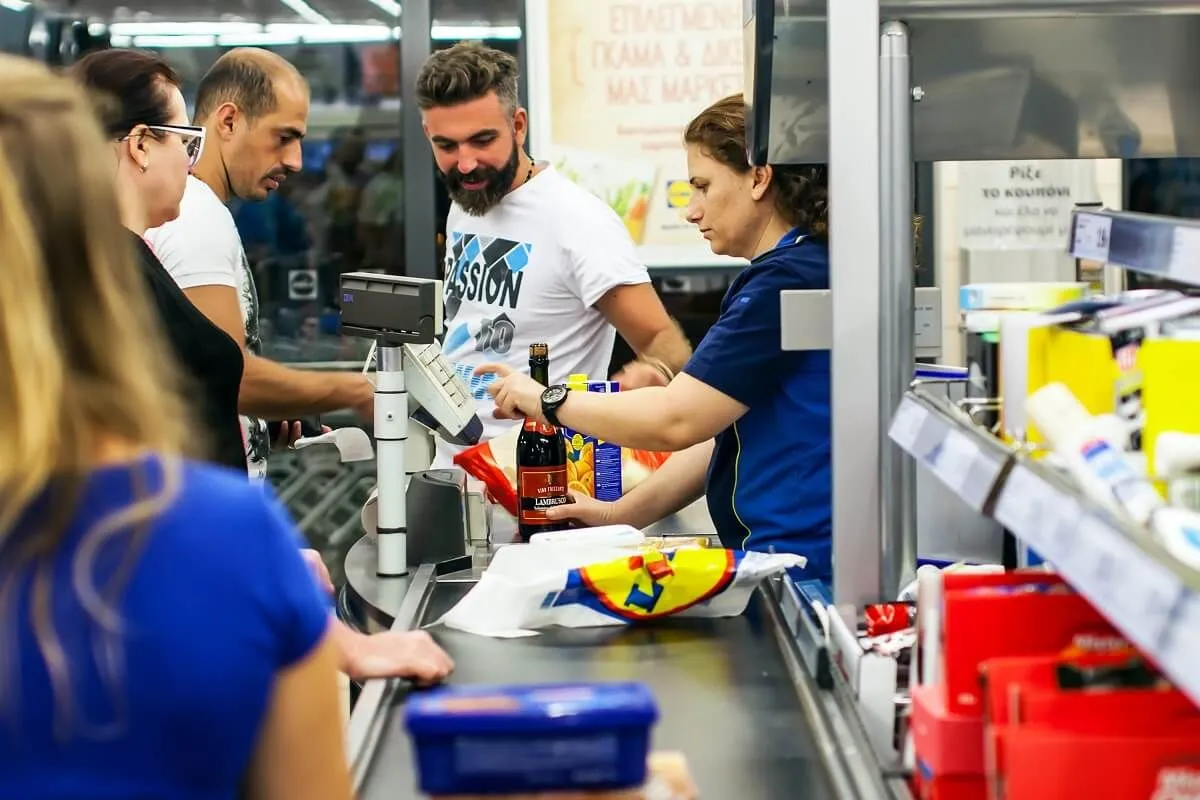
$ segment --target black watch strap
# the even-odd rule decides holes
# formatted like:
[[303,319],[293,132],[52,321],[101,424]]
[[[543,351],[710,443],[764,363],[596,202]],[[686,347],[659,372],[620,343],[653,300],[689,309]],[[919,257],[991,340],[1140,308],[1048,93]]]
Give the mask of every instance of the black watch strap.
[[[557,415],[557,412],[569,394],[568,386],[562,385],[555,385],[547,388],[543,393],[541,400],[541,406],[542,414],[549,423],[556,427],[562,427]],[[552,394],[559,395],[555,402],[547,402],[547,397]],[[557,392],[553,390],[562,390]]]

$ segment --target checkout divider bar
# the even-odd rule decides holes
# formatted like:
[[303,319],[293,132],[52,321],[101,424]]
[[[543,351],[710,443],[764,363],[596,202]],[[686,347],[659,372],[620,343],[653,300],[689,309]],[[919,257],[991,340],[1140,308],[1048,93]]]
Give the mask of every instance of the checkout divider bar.
[[[356,794],[361,794],[374,757],[384,724],[397,693],[403,690],[405,682],[398,679],[366,681],[351,714],[347,734],[347,750]],[[413,575],[402,603],[395,616],[391,631],[405,631],[416,629],[425,611],[437,578],[436,564],[426,564],[420,566]]]
[[[766,597],[765,607],[770,629],[783,658],[821,760],[826,769],[832,787],[839,798],[887,798],[891,800],[906,800],[912,796],[898,771],[885,770],[876,758],[867,733],[860,720],[851,689],[837,668],[828,670],[831,682],[829,689],[823,689],[806,666],[797,639],[787,622],[788,618],[807,617],[809,612],[804,606],[805,602],[786,579],[775,579],[763,585],[760,590]],[[826,637],[823,649],[830,647]]]

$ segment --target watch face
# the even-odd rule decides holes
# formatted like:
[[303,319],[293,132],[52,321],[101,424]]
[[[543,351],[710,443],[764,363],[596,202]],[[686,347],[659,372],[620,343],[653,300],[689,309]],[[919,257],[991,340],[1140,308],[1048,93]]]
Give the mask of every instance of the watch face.
[[569,390],[565,387],[559,386],[555,386],[545,390],[542,396],[542,400],[543,404],[553,406],[562,403],[565,399]]

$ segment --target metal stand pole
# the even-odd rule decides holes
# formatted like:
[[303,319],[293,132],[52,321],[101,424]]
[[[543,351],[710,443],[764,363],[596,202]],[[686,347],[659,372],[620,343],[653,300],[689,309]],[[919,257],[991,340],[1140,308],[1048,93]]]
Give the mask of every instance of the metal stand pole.
[[879,50],[880,110],[880,314],[879,425],[881,594],[883,599],[894,599],[916,570],[916,522],[914,462],[886,436],[892,417],[912,379],[914,364],[914,278],[912,212],[913,207],[912,96],[908,27],[900,22],[890,21],[883,24]]
[[378,513],[377,574],[383,577],[403,576],[408,573],[405,455],[405,443],[408,431],[408,403],[403,366],[403,347],[379,345],[376,378],[374,435],[376,440],[377,456]]
[[879,521],[879,405],[878,386],[880,338],[880,181],[879,66],[879,0],[828,0],[828,21],[830,236],[833,345],[832,349],[833,587],[836,604],[860,606],[880,600]]

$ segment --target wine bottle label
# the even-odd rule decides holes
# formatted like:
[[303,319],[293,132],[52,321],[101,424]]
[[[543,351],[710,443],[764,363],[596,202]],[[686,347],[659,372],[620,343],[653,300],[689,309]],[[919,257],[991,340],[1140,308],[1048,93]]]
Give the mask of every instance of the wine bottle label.
[[520,509],[520,523],[538,523],[546,521],[546,509],[552,507],[568,503],[566,465],[552,467],[525,467],[518,470]]

